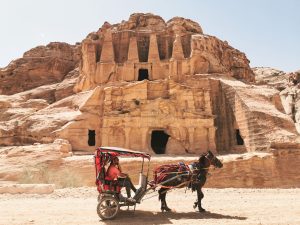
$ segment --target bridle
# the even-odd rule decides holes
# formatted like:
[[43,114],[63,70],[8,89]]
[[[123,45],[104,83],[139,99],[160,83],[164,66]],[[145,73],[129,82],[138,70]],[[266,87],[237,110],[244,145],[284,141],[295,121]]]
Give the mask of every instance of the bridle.
[[215,166],[216,156],[212,156],[214,157],[211,159],[208,157],[209,153],[207,153],[207,155],[206,153],[204,157],[209,161],[209,166],[208,166],[209,168],[212,164],[213,165]]
[[[206,165],[206,163],[203,165],[201,165],[200,160],[200,158],[199,161],[197,163],[197,170],[204,170],[208,171],[211,165],[214,165],[212,166],[217,167],[217,163],[216,161],[218,160],[217,157],[212,154],[208,152],[204,154],[199,158],[204,157],[208,162],[208,165]],[[213,157],[209,157],[210,154]],[[200,167],[202,166],[206,166],[204,167]]]
[[204,167],[200,168],[200,164],[198,161],[198,167],[199,165],[198,169],[201,170],[209,170],[210,166],[213,164],[214,166],[213,162],[215,161],[215,155],[211,160],[208,156],[209,153],[207,153],[201,157],[204,157],[208,160],[209,164],[207,167]]

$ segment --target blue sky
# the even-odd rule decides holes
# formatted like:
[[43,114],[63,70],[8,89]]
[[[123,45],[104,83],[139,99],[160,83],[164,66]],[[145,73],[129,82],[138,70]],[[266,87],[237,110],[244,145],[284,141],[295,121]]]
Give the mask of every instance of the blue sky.
[[73,44],[85,38],[87,34],[98,29],[106,21],[113,23],[128,19],[130,14],[137,12],[149,12],[162,16],[166,21],[175,16],[179,16],[191,19],[199,23],[205,34],[216,36],[222,40],[226,40],[234,47],[245,53],[251,62],[250,66],[268,66],[289,72],[300,69],[300,1],[294,0],[193,0],[96,0],[0,0],[0,26],[1,30],[0,41],[0,67],[6,66],[11,60],[21,57],[24,52],[38,45],[45,45],[52,41],[59,41]]

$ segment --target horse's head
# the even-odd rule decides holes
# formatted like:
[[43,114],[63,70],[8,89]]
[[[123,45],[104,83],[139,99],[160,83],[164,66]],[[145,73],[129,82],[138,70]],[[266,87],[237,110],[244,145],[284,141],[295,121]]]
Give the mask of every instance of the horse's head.
[[222,162],[209,150],[209,151],[201,155],[199,159],[199,165],[201,169],[201,167],[203,168],[207,168],[211,165],[212,165],[217,168],[222,168],[223,166]]

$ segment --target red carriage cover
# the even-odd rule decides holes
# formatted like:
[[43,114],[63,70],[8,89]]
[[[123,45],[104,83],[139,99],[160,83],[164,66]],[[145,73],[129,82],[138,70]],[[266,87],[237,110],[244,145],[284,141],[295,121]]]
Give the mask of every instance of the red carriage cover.
[[149,154],[141,152],[129,150],[127,149],[115,147],[100,147],[96,149],[96,150],[94,158],[95,159],[96,181],[97,189],[99,193],[102,193],[106,191],[113,191],[119,193],[122,187],[118,186],[118,185],[116,180],[112,180],[108,177],[106,175],[106,165],[110,162],[113,157],[121,156],[130,157],[141,157],[150,160],[151,156]]

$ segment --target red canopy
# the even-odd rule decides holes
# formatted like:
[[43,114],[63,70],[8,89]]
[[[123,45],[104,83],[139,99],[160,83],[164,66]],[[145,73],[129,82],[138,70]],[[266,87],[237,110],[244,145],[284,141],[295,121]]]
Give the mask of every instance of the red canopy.
[[138,157],[147,158],[149,161],[151,157],[151,155],[146,153],[137,151],[133,151],[128,149],[116,147],[100,147],[96,150],[99,151],[103,153],[111,153],[109,154],[113,156]]

